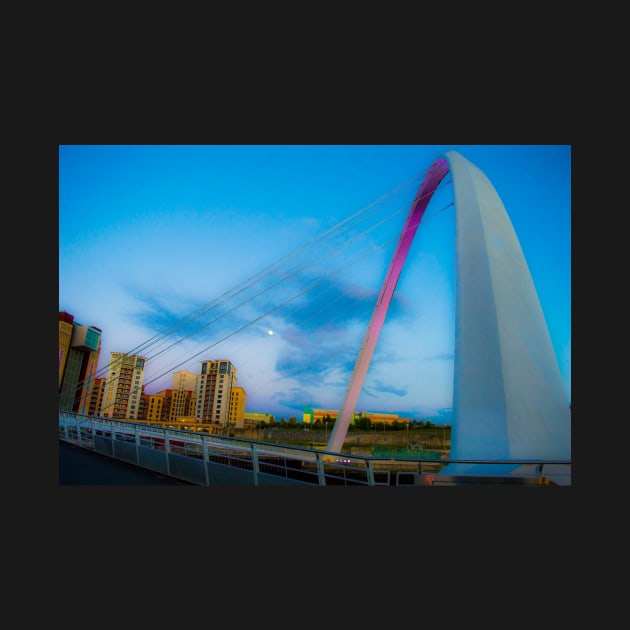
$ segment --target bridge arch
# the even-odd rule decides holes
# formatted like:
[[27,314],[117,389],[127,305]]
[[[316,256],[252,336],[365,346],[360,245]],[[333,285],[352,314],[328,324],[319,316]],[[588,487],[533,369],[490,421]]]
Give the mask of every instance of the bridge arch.
[[[446,174],[450,171],[453,183],[455,208],[455,345],[453,407],[450,459],[489,461],[548,460],[571,460],[571,418],[559,368],[538,296],[517,236],[504,206],[492,184],[481,170],[457,152],[449,151],[435,161],[426,172],[408,215],[378,297],[336,422],[327,445],[329,451],[340,452],[392,297],[411,244],[431,197]],[[457,470],[458,464],[449,464],[450,471]]]

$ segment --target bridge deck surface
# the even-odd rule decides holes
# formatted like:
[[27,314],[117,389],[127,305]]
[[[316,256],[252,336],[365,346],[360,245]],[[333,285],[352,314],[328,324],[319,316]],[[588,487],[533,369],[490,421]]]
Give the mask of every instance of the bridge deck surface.
[[173,478],[114,459],[98,453],[88,451],[77,446],[59,440],[59,485],[97,485],[126,486],[169,485],[194,485],[182,480]]

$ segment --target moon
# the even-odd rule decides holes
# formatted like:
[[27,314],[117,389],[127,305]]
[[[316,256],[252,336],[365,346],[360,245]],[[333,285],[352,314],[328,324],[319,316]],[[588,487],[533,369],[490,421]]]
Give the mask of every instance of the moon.
[[274,335],[274,331],[272,330],[268,330],[268,335]]

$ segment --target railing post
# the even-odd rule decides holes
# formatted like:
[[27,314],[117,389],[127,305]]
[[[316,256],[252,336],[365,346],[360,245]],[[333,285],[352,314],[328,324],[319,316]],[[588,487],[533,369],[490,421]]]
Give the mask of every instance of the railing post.
[[374,475],[370,459],[366,459],[367,475],[367,480],[368,486],[374,486],[375,484]]
[[326,486],[325,472],[324,467],[324,463],[320,453],[316,452],[315,454],[316,458],[316,465],[318,476],[318,486]]
[[255,443],[251,443],[252,469],[253,470],[254,486],[258,487],[258,481],[259,465],[258,456]]
[[83,447],[81,433],[80,420],[79,416],[75,416],[77,433],[77,442],[79,447]]
[[115,429],[113,417],[110,421],[110,426],[112,442],[112,457],[116,459],[115,444],[116,439],[115,434]]
[[140,436],[138,430],[138,425],[134,423],[135,437],[135,444],[136,460],[136,464],[139,465],[139,456]]
[[208,486],[210,485],[209,474],[209,455],[206,441],[205,436],[201,435],[202,449],[204,465],[204,477],[205,485]]
[[170,449],[170,443],[169,438],[167,433],[167,429],[163,429],[164,435],[165,452],[166,462],[166,474],[170,476],[170,463],[169,459]]

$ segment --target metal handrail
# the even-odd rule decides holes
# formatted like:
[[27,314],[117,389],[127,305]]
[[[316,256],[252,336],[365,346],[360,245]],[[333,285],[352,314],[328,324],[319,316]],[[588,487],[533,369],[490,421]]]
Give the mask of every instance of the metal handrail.
[[[352,484],[370,485],[389,485],[391,473],[402,465],[416,465],[422,475],[422,465],[437,465],[442,469],[448,464],[479,464],[533,466],[535,477],[542,479],[543,467],[551,465],[571,466],[571,462],[564,460],[494,460],[427,458],[410,457],[400,458],[348,454],[292,445],[280,445],[262,441],[214,434],[203,434],[186,430],[165,428],[139,422],[130,422],[117,419],[86,415],[59,410],[59,437],[87,449],[94,448],[89,434],[108,431],[113,442],[122,441],[134,442],[139,446],[143,437],[153,438],[150,445],[141,444],[145,447],[155,448],[155,438],[164,440],[164,449],[167,455],[174,449],[186,448],[179,443],[198,446],[200,455],[207,462],[209,458],[223,456],[241,462],[251,462],[255,480],[262,467],[270,471],[274,465],[269,462],[261,462],[261,458],[277,457],[284,458],[284,470],[286,475],[286,459],[300,461],[309,475],[309,466],[313,467],[312,474],[317,477],[317,485],[328,485],[327,481],[341,481],[348,484],[348,474],[353,475]],[[120,440],[117,436],[127,435],[129,440]],[[383,477],[387,478],[387,484],[379,480]]]

